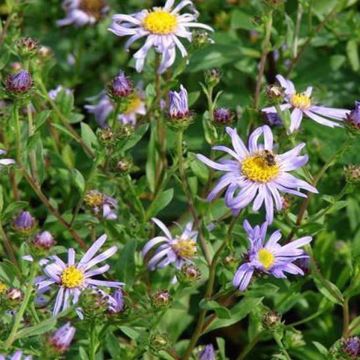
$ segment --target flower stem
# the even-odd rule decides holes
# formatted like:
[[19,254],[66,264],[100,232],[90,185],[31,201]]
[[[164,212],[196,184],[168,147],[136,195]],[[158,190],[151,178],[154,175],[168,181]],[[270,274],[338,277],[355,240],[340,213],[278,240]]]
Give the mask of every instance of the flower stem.
[[349,298],[345,298],[343,304],[343,331],[342,335],[345,339],[346,338],[349,336],[350,313],[349,315]]
[[[30,159],[31,168],[32,176],[37,183],[40,183],[38,173],[35,150],[31,150],[29,155]],[[29,140],[34,134],[34,127],[32,115],[31,103],[29,102],[28,101],[27,108],[28,128],[28,134]]]
[[18,270],[18,263],[15,254],[14,250],[10,241],[6,234],[2,225],[1,220],[0,223],[0,237],[3,241],[4,247],[6,250],[7,255],[15,266],[16,266]]
[[30,299],[33,289],[33,281],[35,277],[37,270],[37,265],[34,261],[31,266],[29,279],[27,281],[27,285],[23,301],[18,312],[16,314],[14,322],[10,333],[7,339],[4,344],[5,349],[8,349],[12,344],[15,341],[17,332],[22,320]]
[[15,124],[16,144],[17,162],[20,163],[21,161],[22,148],[21,137],[21,129],[19,117],[19,107],[17,103],[15,102],[13,106],[13,110],[12,117]]

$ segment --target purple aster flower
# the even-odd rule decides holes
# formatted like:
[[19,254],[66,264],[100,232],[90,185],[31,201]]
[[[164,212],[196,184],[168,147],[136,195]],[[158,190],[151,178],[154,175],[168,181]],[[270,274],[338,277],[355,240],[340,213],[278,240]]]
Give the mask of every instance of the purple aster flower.
[[5,359],[14,360],[31,360],[32,358],[32,356],[25,356],[22,351],[19,350],[14,353],[14,354],[7,356],[0,354],[0,360],[7,360]]
[[[3,166],[7,166],[10,165],[15,164],[15,160],[14,159],[4,158],[5,159],[0,159],[0,170]],[[7,153],[5,150],[0,149],[0,155],[3,155]]]
[[127,77],[123,71],[120,71],[118,75],[111,81],[109,88],[111,95],[115,98],[127,97],[128,96],[134,91],[132,83],[128,77]]
[[58,290],[53,311],[54,316],[69,307],[71,303],[74,305],[78,302],[81,292],[88,287],[95,288],[98,286],[119,288],[123,283],[115,281],[111,281],[94,279],[93,277],[97,275],[104,274],[110,267],[106,264],[98,268],[94,266],[104,261],[113,255],[117,250],[116,246],[111,247],[99,255],[95,255],[105,242],[108,236],[103,235],[92,245],[78,263],[75,262],[75,253],[74,249],[68,249],[68,260],[67,264],[57,256],[51,256],[48,263],[43,268],[44,275],[37,278],[35,282],[37,289],[37,295],[41,295],[48,291],[54,286],[58,288]]
[[101,19],[107,12],[109,8],[104,0],[64,0],[62,6],[66,14],[65,18],[57,21],[57,26],[62,26],[73,25],[77,27],[81,27],[85,25],[91,25],[95,23]]
[[[143,10],[131,15],[119,14],[113,16],[113,21],[108,30],[120,37],[126,36],[130,36],[125,45],[126,51],[137,40],[146,37],[145,43],[134,55],[136,63],[136,70],[140,73],[143,69],[146,57],[150,49],[154,48],[157,53],[161,54],[161,61],[158,70],[160,74],[164,72],[173,65],[176,57],[176,49],[178,49],[183,57],[187,57],[187,52],[184,46],[178,38],[184,38],[191,42],[192,40],[191,28],[202,28],[209,31],[213,31],[211,27],[197,22],[198,15],[195,11],[191,0],[182,0],[179,4],[174,7],[175,0],[166,0],[164,7],[155,7],[150,10]],[[180,11],[187,6],[191,7],[193,13],[186,13],[180,15]]]
[[70,347],[72,341],[74,337],[76,331],[75,327],[71,326],[70,322],[68,322],[57,330],[54,333],[49,339],[49,343],[57,352],[62,353],[67,351]]
[[216,358],[216,356],[214,348],[212,344],[207,344],[209,345],[206,345],[199,355],[198,359],[201,360],[215,360]]
[[282,120],[276,112],[274,113],[268,112],[264,112],[265,121],[271,126],[277,127],[275,126],[283,126],[283,124]]
[[118,207],[117,200],[96,190],[91,190],[85,195],[84,200],[87,206],[89,206],[95,214],[99,215],[108,220],[113,220],[117,219],[117,209]]
[[13,222],[13,226],[15,230],[21,233],[29,233],[35,228],[36,224],[36,219],[27,211],[21,211],[18,215],[14,220]]
[[56,243],[56,242],[53,236],[50,232],[46,231],[44,231],[39,233],[34,237],[33,242],[34,246],[41,249],[47,250],[54,246]]
[[102,92],[99,96],[99,100],[97,104],[93,105],[85,105],[85,107],[88,111],[90,113],[94,115],[96,121],[101,128],[105,128],[107,125],[107,120],[110,114],[114,109],[114,107],[109,97],[104,93],[106,92]]
[[27,71],[26,70],[22,70],[14,74],[12,74],[7,77],[5,85],[7,90],[11,93],[18,94],[23,94],[27,92],[32,88],[33,82],[31,74]]
[[345,353],[354,358],[360,355],[360,339],[358,336],[354,336],[342,340],[342,348]]
[[[304,93],[297,93],[293,82],[277,74],[276,78],[280,84],[284,89],[284,97],[285,103],[279,106],[281,110],[290,109],[294,109],[291,113],[291,122],[289,130],[291,134],[300,127],[303,116],[306,116],[316,122],[326,126],[332,127],[341,126],[338,122],[344,120],[350,111],[345,109],[331,108],[313,105],[311,99],[312,87],[308,87]],[[276,108],[273,106],[262,109],[263,112],[268,113],[276,113]],[[337,120],[332,122],[328,119]]]
[[61,85],[59,85],[54,89],[53,89],[48,92],[48,96],[53,100],[56,100],[57,96],[62,92],[64,91],[66,95],[72,95],[73,93],[73,91],[71,89],[65,88]]
[[171,118],[174,119],[183,119],[188,117],[189,115],[188,100],[188,94],[186,89],[181,85],[180,86],[180,91],[178,92],[174,91],[170,91],[169,94],[169,113]]
[[150,250],[157,246],[148,263],[149,270],[153,270],[166,267],[173,262],[179,270],[183,264],[191,260],[196,253],[196,240],[198,232],[192,230],[193,224],[189,222],[180,236],[172,236],[168,228],[157,218],[152,218],[152,220],[163,232],[166,236],[158,236],[147,242],[142,251],[143,258],[148,254]]
[[310,243],[312,239],[310,236],[306,236],[282,246],[278,243],[281,238],[281,234],[279,230],[275,231],[265,244],[265,239],[268,225],[266,221],[261,226],[256,225],[253,229],[246,219],[243,225],[248,237],[250,243],[250,247],[246,256],[246,261],[237,270],[233,279],[233,285],[241,291],[244,291],[248,286],[254,272],[257,271],[272,275],[277,278],[286,278],[285,272],[295,275],[304,275],[303,270],[293,263],[298,259],[309,257],[300,247]]
[[230,109],[224,108],[216,108],[214,112],[214,122],[220,125],[227,125],[231,124],[234,118],[234,114]]
[[[306,182],[288,173],[301,167],[307,163],[308,156],[300,156],[300,151],[305,147],[304,143],[297,145],[294,149],[282,154],[274,154],[273,149],[273,135],[269,126],[265,125],[256,129],[249,137],[248,147],[246,147],[238,135],[236,130],[229,127],[225,128],[232,141],[233,149],[223,146],[216,146],[212,149],[228,153],[233,159],[222,158],[219,162],[215,162],[202,155],[197,155],[198,159],[210,167],[225,172],[208,196],[208,201],[212,200],[226,188],[225,203],[235,215],[253,201],[253,210],[258,211],[264,203],[266,212],[266,219],[268,223],[272,223],[274,214],[274,206],[278,212],[283,208],[283,202],[279,192],[305,197],[307,196],[298,190],[303,189],[312,192],[317,193],[316,189]],[[258,144],[258,140],[263,134],[264,144]]]
[[350,125],[358,129],[360,129],[360,103],[359,101],[355,101],[355,107],[350,113],[346,115],[346,122]]

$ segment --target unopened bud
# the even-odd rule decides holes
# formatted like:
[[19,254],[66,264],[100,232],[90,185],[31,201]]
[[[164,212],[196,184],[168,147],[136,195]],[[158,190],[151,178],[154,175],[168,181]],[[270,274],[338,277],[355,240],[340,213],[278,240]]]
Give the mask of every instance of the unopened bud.
[[23,211],[18,214],[18,216],[14,219],[13,224],[13,226],[14,230],[23,235],[29,235],[35,229],[36,225],[36,219],[27,211]]
[[208,45],[213,43],[213,41],[209,36],[208,32],[199,30],[195,31],[194,31],[192,35],[192,44],[194,47],[194,48],[198,49],[206,47]]
[[131,159],[124,158],[124,159],[119,160],[116,165],[116,170],[120,172],[120,174],[125,175],[129,173],[132,167],[132,163]]
[[355,107],[352,111],[347,114],[346,115],[345,123],[351,130],[355,130],[356,132],[360,130],[360,102],[358,101],[355,102]]
[[270,312],[265,313],[262,320],[263,326],[268,329],[273,328],[277,325],[280,324],[281,318],[279,314],[273,311],[268,311]]
[[352,183],[357,184],[355,183],[360,183],[360,166],[358,165],[349,165],[344,168],[344,172],[346,180],[348,183]]
[[276,112],[264,112],[262,113],[265,119],[265,122],[272,127],[278,127],[283,126],[283,122],[279,116]]
[[199,360],[216,360],[216,356],[214,348],[212,344],[207,344],[200,353],[198,357]]
[[170,304],[171,300],[171,296],[169,292],[166,290],[160,290],[155,293],[151,295],[151,301],[152,305],[156,308],[162,308],[166,307]]
[[29,37],[25,37],[18,40],[17,45],[19,52],[21,56],[32,56],[36,54],[38,49],[39,45],[38,41]]
[[151,349],[154,353],[158,354],[160,350],[163,350],[167,348],[169,344],[169,340],[165,334],[154,334],[156,335],[152,335],[150,339],[150,345]]
[[34,237],[33,241],[33,245],[37,248],[44,250],[48,250],[56,244],[56,242],[53,236],[50,232],[46,231],[44,231],[39,233]]
[[179,278],[180,282],[182,279],[183,281],[192,282],[199,280],[201,277],[201,272],[198,267],[192,264],[187,263],[182,266],[181,271]]
[[120,99],[118,98],[128,97],[134,90],[132,83],[129,78],[125,75],[125,73],[121,71],[111,82],[108,86],[108,92],[109,96],[115,100]]
[[9,93],[18,95],[27,93],[32,87],[33,83],[32,78],[30,73],[24,70],[22,70],[14,74],[11,74],[7,77],[5,85],[6,89]]
[[342,351],[348,355],[353,358],[357,358],[360,354],[360,339],[358,336],[355,336],[344,339],[342,339],[341,344]]
[[230,109],[224,108],[218,108],[214,110],[214,120],[216,125],[224,126],[228,126],[229,125],[233,122],[234,118],[234,114]]
[[219,69],[215,68],[208,70],[205,73],[205,81],[207,85],[211,87],[215,87],[220,81],[221,77],[221,72]]

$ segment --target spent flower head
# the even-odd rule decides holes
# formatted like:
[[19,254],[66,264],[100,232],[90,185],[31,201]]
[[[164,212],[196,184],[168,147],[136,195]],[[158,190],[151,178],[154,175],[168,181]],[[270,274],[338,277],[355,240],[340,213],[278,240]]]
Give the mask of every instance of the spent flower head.
[[350,183],[356,184],[360,183],[360,165],[352,165],[345,166],[344,171],[345,177],[347,182]]

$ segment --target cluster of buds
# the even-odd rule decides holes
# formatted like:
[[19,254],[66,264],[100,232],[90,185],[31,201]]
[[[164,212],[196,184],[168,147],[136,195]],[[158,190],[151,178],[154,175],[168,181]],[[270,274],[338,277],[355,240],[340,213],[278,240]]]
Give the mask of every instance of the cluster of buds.
[[13,227],[16,232],[20,234],[25,236],[29,235],[33,232],[36,227],[37,223],[35,218],[27,211],[21,211],[15,219],[14,219],[13,223]]
[[5,87],[8,92],[12,95],[24,95],[28,93],[32,87],[33,86],[33,82],[31,74],[28,71],[24,70],[19,70],[21,71],[14,73],[16,74],[10,74],[7,78],[5,82]]
[[215,124],[216,125],[222,126],[226,126],[231,125],[234,119],[235,114],[230,109],[224,108],[218,108],[214,110],[213,116]]
[[358,358],[360,355],[360,339],[358,336],[354,336],[342,340],[341,343],[341,348],[342,352],[346,354],[352,358]]
[[67,351],[70,347],[72,341],[74,337],[76,330],[73,326],[71,326],[70,322],[68,322],[53,333],[51,337],[49,337],[48,342],[51,348],[55,353],[59,353],[61,354]]
[[46,231],[42,231],[35,235],[34,239],[33,237],[32,245],[37,249],[46,251],[53,247],[56,243],[56,242],[53,236],[50,232]]
[[354,183],[352,184],[360,183],[360,166],[358,165],[349,165],[344,168],[344,172],[346,180],[349,183]]
[[105,219],[109,220],[113,220],[117,219],[117,201],[113,198],[106,195],[96,190],[92,190],[87,192],[84,198],[85,203],[94,213],[96,215],[100,216]]
[[170,305],[171,301],[171,297],[170,293],[166,290],[160,290],[151,295],[151,301],[152,305],[156,308],[164,308]]
[[29,37],[23,37],[25,38],[20,38],[17,42],[17,47],[19,51],[20,56],[27,57],[31,57],[37,54],[38,52],[39,45],[38,41]]

